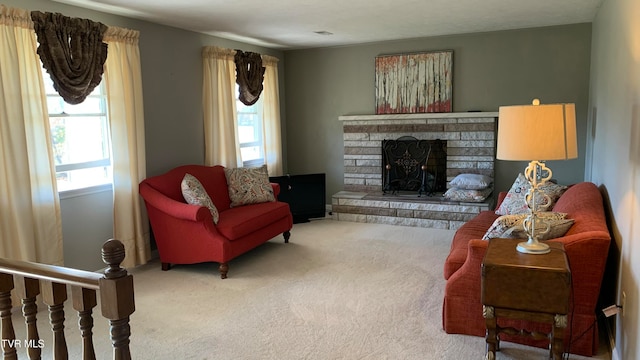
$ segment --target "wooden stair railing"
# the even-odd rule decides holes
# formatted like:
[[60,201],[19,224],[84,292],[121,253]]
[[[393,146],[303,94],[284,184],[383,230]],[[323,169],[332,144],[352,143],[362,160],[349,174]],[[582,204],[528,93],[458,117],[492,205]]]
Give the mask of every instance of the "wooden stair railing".
[[[130,332],[129,317],[135,311],[133,277],[120,265],[125,256],[124,245],[118,240],[110,239],[102,246],[102,260],[108,265],[103,274],[57,266],[29,262],[0,259],[0,322],[2,341],[3,359],[17,359],[16,344],[27,348],[28,359],[40,359],[44,341],[40,339],[36,323],[37,306],[36,296],[41,295],[44,303],[48,306],[50,323],[53,334],[53,359],[68,359],[68,353],[64,331],[64,304],[67,299],[67,286],[71,287],[72,306],[78,313],[79,319],[78,324],[82,341],[82,355],[84,360],[94,360],[95,356],[92,336],[93,322],[92,311],[97,305],[97,291],[100,297],[102,316],[110,321],[110,331],[114,360],[131,360],[129,345]],[[26,340],[16,339],[11,314],[12,305],[11,292],[15,288],[22,301],[22,310],[26,325]]]

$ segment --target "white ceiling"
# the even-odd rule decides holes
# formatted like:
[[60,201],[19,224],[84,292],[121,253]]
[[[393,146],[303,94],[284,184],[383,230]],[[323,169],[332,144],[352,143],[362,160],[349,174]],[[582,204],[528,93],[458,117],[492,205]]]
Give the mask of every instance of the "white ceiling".
[[[591,22],[603,0],[53,0],[63,3],[146,20],[153,22],[271,48],[288,49],[335,46],[433,36]],[[333,35],[322,35],[315,32],[328,31]]]

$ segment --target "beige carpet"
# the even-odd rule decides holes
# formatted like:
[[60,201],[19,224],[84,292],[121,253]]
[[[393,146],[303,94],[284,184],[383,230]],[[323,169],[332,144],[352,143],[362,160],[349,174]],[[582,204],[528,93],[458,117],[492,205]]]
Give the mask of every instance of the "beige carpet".
[[[441,308],[445,282],[442,276],[443,263],[450,246],[453,231],[383,225],[341,222],[325,219],[294,225],[289,245],[279,237],[231,262],[228,279],[220,280],[215,263],[179,266],[163,273],[157,261],[131,270],[135,280],[136,311],[131,318],[133,359],[432,359],[482,359],[485,349],[484,338],[446,334],[441,328]],[[548,351],[504,342],[497,359],[545,359]],[[111,358],[106,327],[96,316],[95,341],[99,360]],[[79,359],[78,337],[69,333],[70,359]],[[66,326],[76,333],[76,315],[68,312]],[[50,358],[49,335],[41,333],[46,342],[42,358]],[[604,352],[595,359],[608,359],[609,355]],[[572,354],[571,359],[585,359]]]

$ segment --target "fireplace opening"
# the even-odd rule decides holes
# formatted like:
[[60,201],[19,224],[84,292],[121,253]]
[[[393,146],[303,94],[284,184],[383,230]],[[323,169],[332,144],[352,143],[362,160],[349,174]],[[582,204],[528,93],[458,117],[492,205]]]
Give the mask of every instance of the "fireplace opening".
[[437,193],[446,191],[446,170],[447,166],[446,141],[440,140],[422,140],[409,136],[404,136],[394,140],[382,140],[382,165],[383,193],[391,192],[393,194],[400,192],[417,192],[419,197],[423,194],[432,196]]

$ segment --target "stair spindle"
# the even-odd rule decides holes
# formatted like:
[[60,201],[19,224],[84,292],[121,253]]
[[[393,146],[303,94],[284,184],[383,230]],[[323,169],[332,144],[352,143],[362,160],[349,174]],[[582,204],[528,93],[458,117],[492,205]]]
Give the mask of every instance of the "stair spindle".
[[42,282],[42,288],[43,300],[49,309],[50,322],[53,333],[54,359],[68,359],[68,354],[64,330],[64,303],[67,299],[66,285],[46,280]]
[[95,290],[75,286],[71,289],[72,291],[73,307],[78,313],[79,318],[78,323],[82,339],[82,352],[83,360],[95,360],[95,351],[93,343],[93,335],[92,331],[94,322],[92,315],[93,309],[97,304],[97,299]]
[[40,293],[40,285],[39,280],[31,278],[19,277],[21,287],[22,309],[25,320],[27,332],[27,342],[26,346],[29,359],[41,359],[41,346],[37,326],[37,319],[36,315],[38,310],[36,303],[36,298]]
[[2,273],[0,276],[0,321],[2,341],[3,359],[8,360],[17,360],[17,355],[15,347],[15,335],[11,315],[12,302],[11,297],[11,292],[14,287],[13,276],[11,275]]

